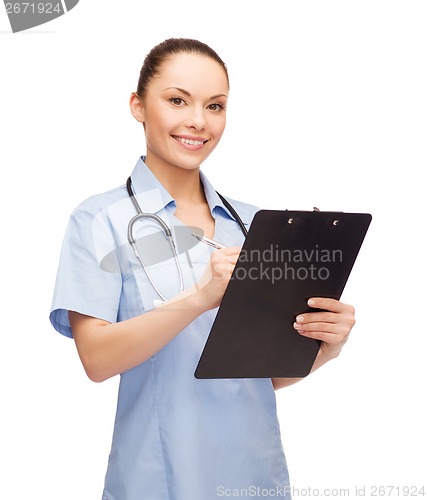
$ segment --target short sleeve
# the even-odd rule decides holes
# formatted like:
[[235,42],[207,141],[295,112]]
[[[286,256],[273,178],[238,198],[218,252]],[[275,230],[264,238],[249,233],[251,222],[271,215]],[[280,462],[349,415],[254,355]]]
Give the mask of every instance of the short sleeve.
[[50,316],[50,320],[54,328],[60,333],[72,339],[72,333],[68,318],[68,311],[72,310],[88,316],[95,317],[113,323],[117,321],[122,285],[122,276],[120,272],[111,272],[101,266],[102,249],[115,247],[114,237],[105,214],[101,209],[95,216],[89,206],[82,205],[75,210],[71,216],[68,224],[62,246]]

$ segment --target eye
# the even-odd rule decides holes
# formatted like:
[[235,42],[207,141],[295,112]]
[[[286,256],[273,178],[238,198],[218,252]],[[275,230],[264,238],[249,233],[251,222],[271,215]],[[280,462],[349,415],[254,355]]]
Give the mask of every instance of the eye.
[[211,110],[212,111],[221,111],[225,109],[225,106],[219,103],[213,103],[209,105],[208,105],[207,109]]
[[178,106],[182,106],[186,104],[183,98],[179,97],[172,97],[168,99],[173,105]]

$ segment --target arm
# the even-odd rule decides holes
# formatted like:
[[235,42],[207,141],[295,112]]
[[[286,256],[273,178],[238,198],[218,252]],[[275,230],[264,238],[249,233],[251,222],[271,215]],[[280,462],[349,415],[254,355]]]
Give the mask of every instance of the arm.
[[228,283],[240,250],[237,246],[214,251],[202,279],[196,286],[183,292],[159,308],[124,321],[112,324],[106,321],[70,311],[69,317],[73,335],[81,361],[89,378],[96,382],[100,382],[134,367],[148,359],[161,349],[200,314],[219,305]]
[[[355,323],[354,312],[354,308],[337,300],[328,298],[311,298],[308,303],[309,306],[325,310],[321,312],[305,313],[297,317],[294,327],[300,335],[321,341],[319,352],[316,358],[310,373],[319,368],[332,359],[336,358],[340,353],[349,336],[351,330]],[[275,390],[291,385],[303,379],[300,378],[273,378],[272,382]]]

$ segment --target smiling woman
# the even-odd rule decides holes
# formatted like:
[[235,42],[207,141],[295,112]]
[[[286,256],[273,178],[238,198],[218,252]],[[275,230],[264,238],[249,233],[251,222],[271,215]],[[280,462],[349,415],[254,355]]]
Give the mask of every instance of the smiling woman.
[[[144,124],[147,148],[146,162],[154,172],[167,167],[179,165],[185,169],[196,169],[194,173],[215,148],[222,136],[226,122],[226,108],[228,89],[228,79],[225,67],[205,54],[186,52],[167,57],[162,63],[160,73],[153,76],[147,88],[139,84],[139,92],[132,94],[130,104],[133,116],[139,121]],[[139,80],[146,81],[145,74]]]
[[[199,167],[216,147],[224,131],[229,84],[226,66],[213,50],[201,42],[185,39],[170,39],[155,47],[146,58],[141,72],[137,91],[130,95],[130,109],[133,116],[144,128],[147,149],[146,156],[139,158],[128,183],[132,187],[130,199],[125,185],[87,199],[74,210],[65,235],[50,318],[53,325],[60,333],[74,338],[83,365],[90,379],[99,382],[119,374],[121,378],[113,439],[102,500],[212,500],[221,494],[221,488],[243,491],[250,487],[277,493],[268,498],[285,498],[280,492],[290,490],[287,466],[281,443],[274,390],[298,381],[294,379],[233,379],[197,380],[194,372],[238,257],[247,228],[258,208],[238,201],[229,202],[217,194]],[[332,299],[315,299],[311,304],[326,311],[305,314],[294,327],[300,334],[323,340],[314,369],[336,356],[344,343],[354,322],[352,308]],[[128,221],[134,220],[136,207],[144,214],[133,236],[134,242],[143,242],[141,251],[144,267],[128,251]],[[225,246],[215,250],[197,240],[180,250],[179,234],[193,232],[204,234]],[[164,238],[152,222],[160,218],[166,235],[172,234],[178,252],[163,248]],[[167,299],[157,308],[159,289]],[[182,280],[177,280],[177,260]]]

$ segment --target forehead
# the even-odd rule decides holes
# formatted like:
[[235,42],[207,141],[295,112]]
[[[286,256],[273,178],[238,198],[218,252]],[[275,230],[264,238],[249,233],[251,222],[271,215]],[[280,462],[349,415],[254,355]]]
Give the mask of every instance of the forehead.
[[169,87],[176,87],[184,89],[192,93],[198,93],[202,92],[211,95],[215,95],[228,92],[228,83],[226,74],[224,68],[215,60],[207,56],[198,54],[186,53],[180,53],[168,57],[160,66],[158,75],[150,82],[149,88],[153,87],[153,90],[162,90]]

